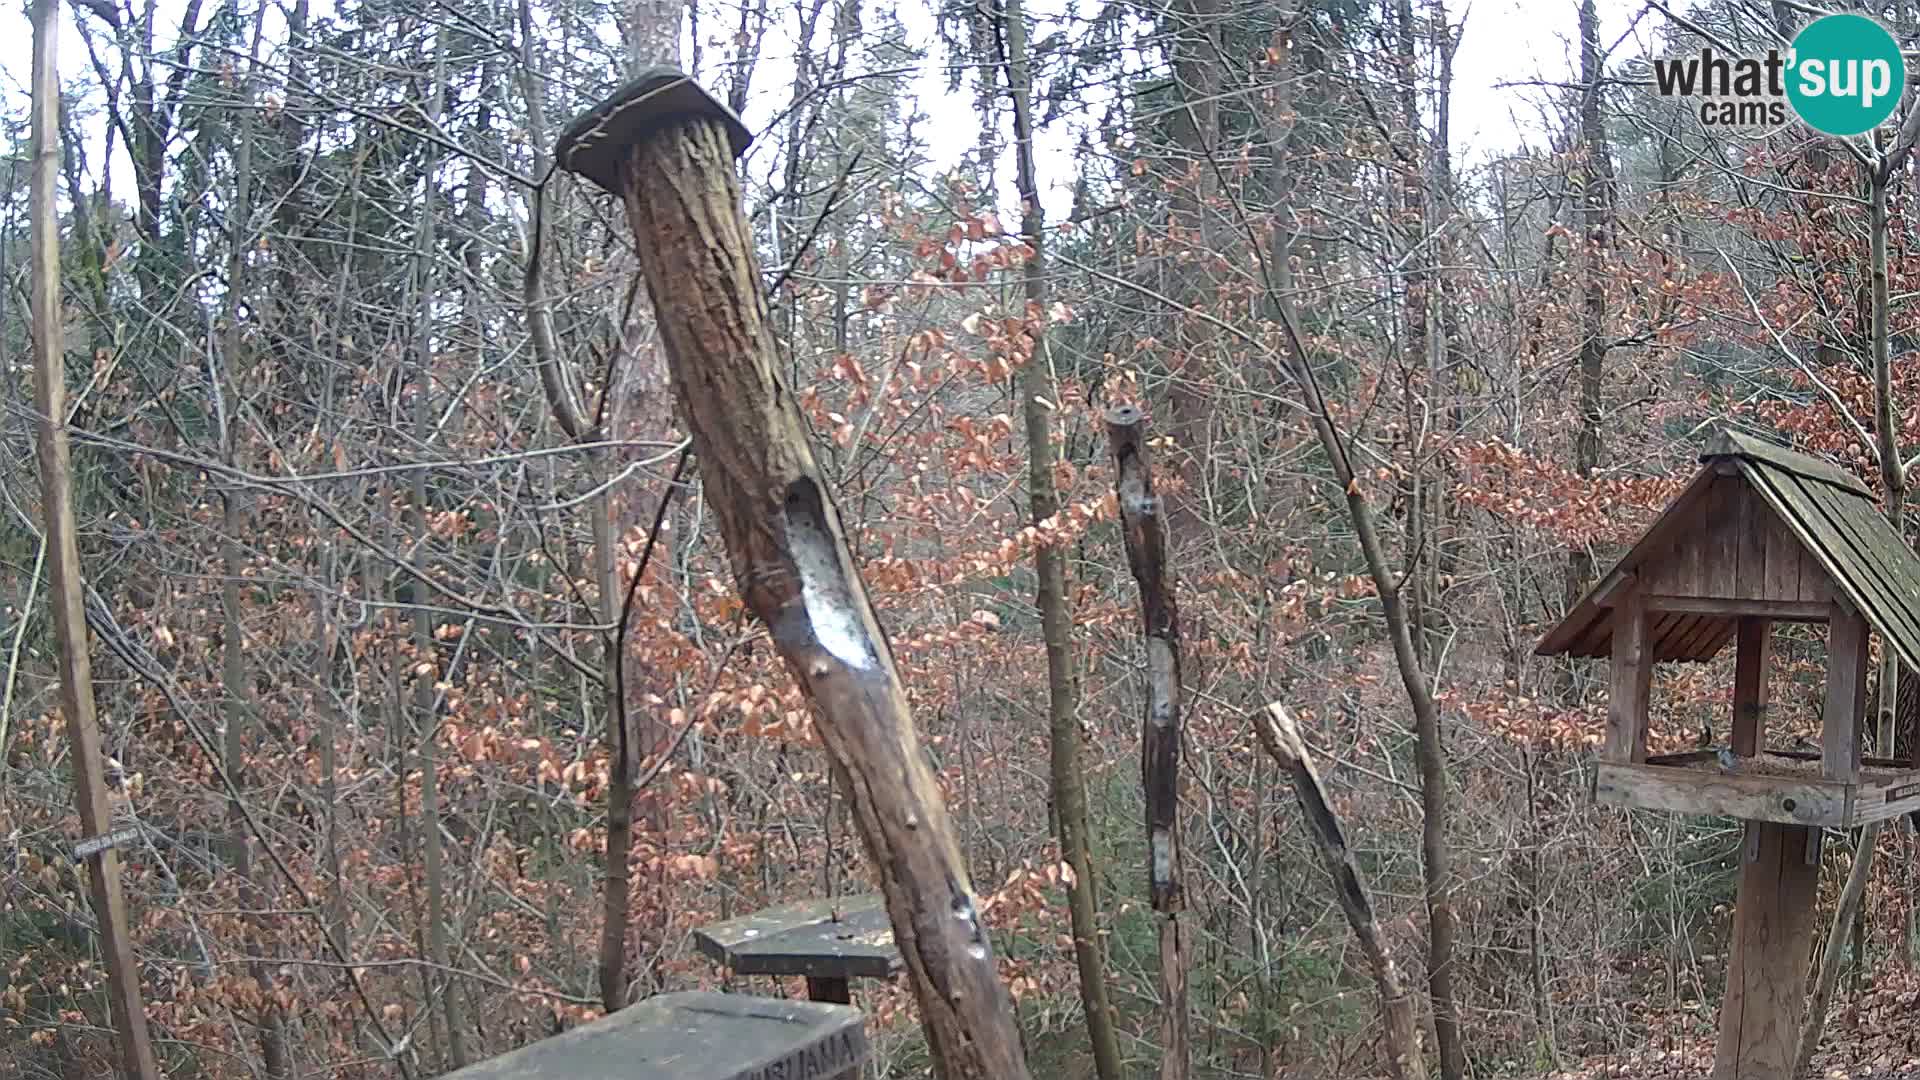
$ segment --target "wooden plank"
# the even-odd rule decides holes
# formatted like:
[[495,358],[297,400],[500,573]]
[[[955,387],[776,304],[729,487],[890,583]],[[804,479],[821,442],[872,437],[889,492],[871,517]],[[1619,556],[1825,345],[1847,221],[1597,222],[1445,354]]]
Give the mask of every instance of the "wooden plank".
[[1637,762],[1645,759],[1650,685],[1653,658],[1649,637],[1648,613],[1639,604],[1637,595],[1631,594],[1615,609],[1612,656],[1609,664],[1610,674],[1609,715],[1605,759],[1618,762]]
[[1607,805],[1690,814],[1828,827],[1846,827],[1851,809],[1846,785],[1818,780],[1801,780],[1670,766],[1602,761],[1598,766],[1595,792],[1597,801]]
[[1864,715],[1868,653],[1868,626],[1862,615],[1843,613],[1837,605],[1829,621],[1826,686],[1822,720],[1822,767],[1825,778],[1849,782],[1857,779],[1861,763],[1860,723]]
[[1792,1080],[1804,1003],[1805,976],[1812,942],[1819,866],[1806,864],[1812,829],[1768,822],[1748,821],[1748,849],[1757,848],[1757,858],[1743,860],[1733,929],[1727,988],[1723,1000],[1713,1080]]
[[[1874,611],[1877,617],[1885,604],[1876,605],[1870,597],[1879,598],[1876,575],[1864,562],[1849,540],[1835,531],[1825,510],[1808,491],[1808,486],[1792,475],[1755,470],[1756,490],[1775,505],[1783,520],[1821,565],[1822,570],[1841,597],[1860,611]],[[1898,616],[1898,625],[1889,626],[1890,632],[1910,634],[1920,641],[1920,627],[1909,623],[1905,616]]]
[[1895,778],[1860,785],[1854,799],[1854,816],[1856,823],[1863,824],[1892,818],[1902,814],[1920,810],[1920,771],[1909,771]]
[[637,1080],[856,1080],[871,1054],[861,1012],[845,1005],[707,992],[685,992],[655,996],[605,1017],[446,1075],[446,1080]]
[[1801,597],[1800,578],[1804,545],[1781,521],[1781,510],[1764,496],[1751,482],[1748,491],[1765,508],[1763,540],[1764,548],[1764,594],[1770,598],[1798,601]]
[[1723,598],[1738,597],[1738,569],[1739,547],[1738,536],[1740,500],[1747,483],[1739,476],[1720,476],[1709,490],[1703,505],[1702,527],[1693,543],[1699,548],[1701,596]]
[[1832,553],[1842,549],[1852,554],[1851,572],[1862,611],[1887,634],[1904,641],[1920,642],[1920,610],[1904,593],[1920,586],[1920,581],[1903,582],[1898,568],[1912,557],[1874,506],[1865,500],[1848,499],[1819,484],[1800,481],[1802,491],[1824,516],[1830,536],[1821,546]]
[[1735,491],[1735,512],[1737,579],[1738,585],[1734,595],[1753,600],[1784,600],[1789,598],[1772,594],[1767,591],[1766,537],[1774,525],[1772,511],[1762,504],[1743,475]]
[[1729,746],[1735,755],[1750,757],[1756,753],[1763,740],[1771,653],[1771,623],[1764,618],[1742,617],[1738,621],[1736,662]]
[[803,976],[828,979],[889,978],[901,969],[901,960],[882,898],[876,894],[828,900],[814,900],[785,905],[695,930],[695,942],[702,952],[741,975]]
[[1759,617],[1775,621],[1792,622],[1825,622],[1832,606],[1829,601],[1811,602],[1792,600],[1779,601],[1773,600],[1655,595],[1643,597],[1643,605],[1652,612],[1700,614],[1727,617]]

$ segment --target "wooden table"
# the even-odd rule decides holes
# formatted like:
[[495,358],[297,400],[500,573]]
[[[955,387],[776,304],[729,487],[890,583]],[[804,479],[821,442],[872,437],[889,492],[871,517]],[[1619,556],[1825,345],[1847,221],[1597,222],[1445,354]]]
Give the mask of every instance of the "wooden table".
[[822,1080],[857,1080],[870,1054],[862,1013],[845,1005],[704,992],[657,995],[601,1019],[449,1074],[444,1080]]
[[702,952],[741,975],[805,976],[810,1000],[850,1004],[850,978],[891,978],[902,966],[885,906],[880,895],[863,895],[826,900],[811,900],[782,905],[695,930],[695,942]]

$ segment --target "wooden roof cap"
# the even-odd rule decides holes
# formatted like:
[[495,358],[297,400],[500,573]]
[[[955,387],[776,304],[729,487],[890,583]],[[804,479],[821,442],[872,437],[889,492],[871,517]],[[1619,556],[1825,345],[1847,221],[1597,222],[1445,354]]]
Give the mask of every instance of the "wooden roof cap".
[[744,154],[753,136],[732,109],[715,98],[675,67],[662,65],[644,69],[636,77],[571,122],[556,143],[555,162],[561,167],[582,175],[610,193],[620,195],[619,176],[621,164],[631,145],[674,121],[694,115],[716,118],[725,126],[734,156]]

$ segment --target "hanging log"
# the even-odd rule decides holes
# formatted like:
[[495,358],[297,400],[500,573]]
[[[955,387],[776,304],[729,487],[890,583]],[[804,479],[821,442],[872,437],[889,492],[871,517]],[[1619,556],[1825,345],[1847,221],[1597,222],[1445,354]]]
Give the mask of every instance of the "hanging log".
[[1148,698],[1141,734],[1141,760],[1147,839],[1149,897],[1158,919],[1160,961],[1162,1080],[1179,1080],[1189,1074],[1187,966],[1188,946],[1182,921],[1184,876],[1179,807],[1182,683],[1178,609],[1160,498],[1156,495],[1144,438],[1146,417],[1135,407],[1121,406],[1107,411],[1106,418],[1123,537],[1131,572],[1139,586],[1147,654]]
[[1318,842],[1325,865],[1334,880],[1336,897],[1370,966],[1381,1001],[1390,1065],[1397,1080],[1425,1080],[1427,1069],[1418,1041],[1418,1024],[1413,1003],[1386,948],[1363,874],[1346,842],[1343,831],[1291,714],[1277,702],[1254,714],[1255,734],[1289,777],[1299,803]]
[[705,497],[724,537],[737,587],[817,709],[820,730],[874,865],[934,1061],[944,1077],[1025,1080],[1029,1076],[1018,1031],[942,798],[920,745],[887,640],[873,612],[791,391],[776,374],[777,352],[733,160],[747,144],[747,133],[733,114],[672,68],[653,68],[578,119],[560,139],[555,160],[622,198],[669,362],[671,384],[697,453]]

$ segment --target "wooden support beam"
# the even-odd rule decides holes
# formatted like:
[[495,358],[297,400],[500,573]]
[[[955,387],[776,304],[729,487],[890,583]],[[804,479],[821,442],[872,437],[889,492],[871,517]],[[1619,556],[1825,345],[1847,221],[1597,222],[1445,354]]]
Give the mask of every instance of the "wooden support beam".
[[1868,625],[1863,617],[1836,604],[1829,623],[1825,701],[1822,722],[1822,756],[1823,774],[1826,778],[1851,782],[1858,778],[1861,761],[1860,727],[1864,717],[1868,655]]
[[786,385],[734,161],[744,144],[739,119],[676,70],[655,67],[569,125],[555,158],[622,197],[667,359],[670,382],[697,455],[706,500],[725,543],[737,588],[817,712],[819,734],[852,808],[885,901],[937,1074],[945,1080],[1029,1080],[1021,1037],[938,784],[926,760],[886,636],[876,618],[794,394]]
[[1738,626],[1734,692],[1729,745],[1735,756],[1753,757],[1763,743],[1771,646],[1771,622],[1765,618],[1741,617]]
[[1653,662],[1648,614],[1637,593],[1628,593],[1616,605],[1613,620],[1612,655],[1610,662],[1610,695],[1605,760],[1623,763],[1643,763],[1647,753],[1650,681]]
[[1825,622],[1833,609],[1830,603],[1823,601],[1811,601],[1727,598],[1723,597],[1664,595],[1642,595],[1642,604],[1648,611],[1739,617],[1757,616],[1780,621],[1807,622]]
[[1819,868],[1808,865],[1805,851],[1815,830],[1799,826],[1747,821],[1749,858],[1743,859],[1732,938],[1727,987],[1721,1011],[1718,1046],[1712,1080],[1792,1080],[1804,1005],[1805,979],[1812,939]]

